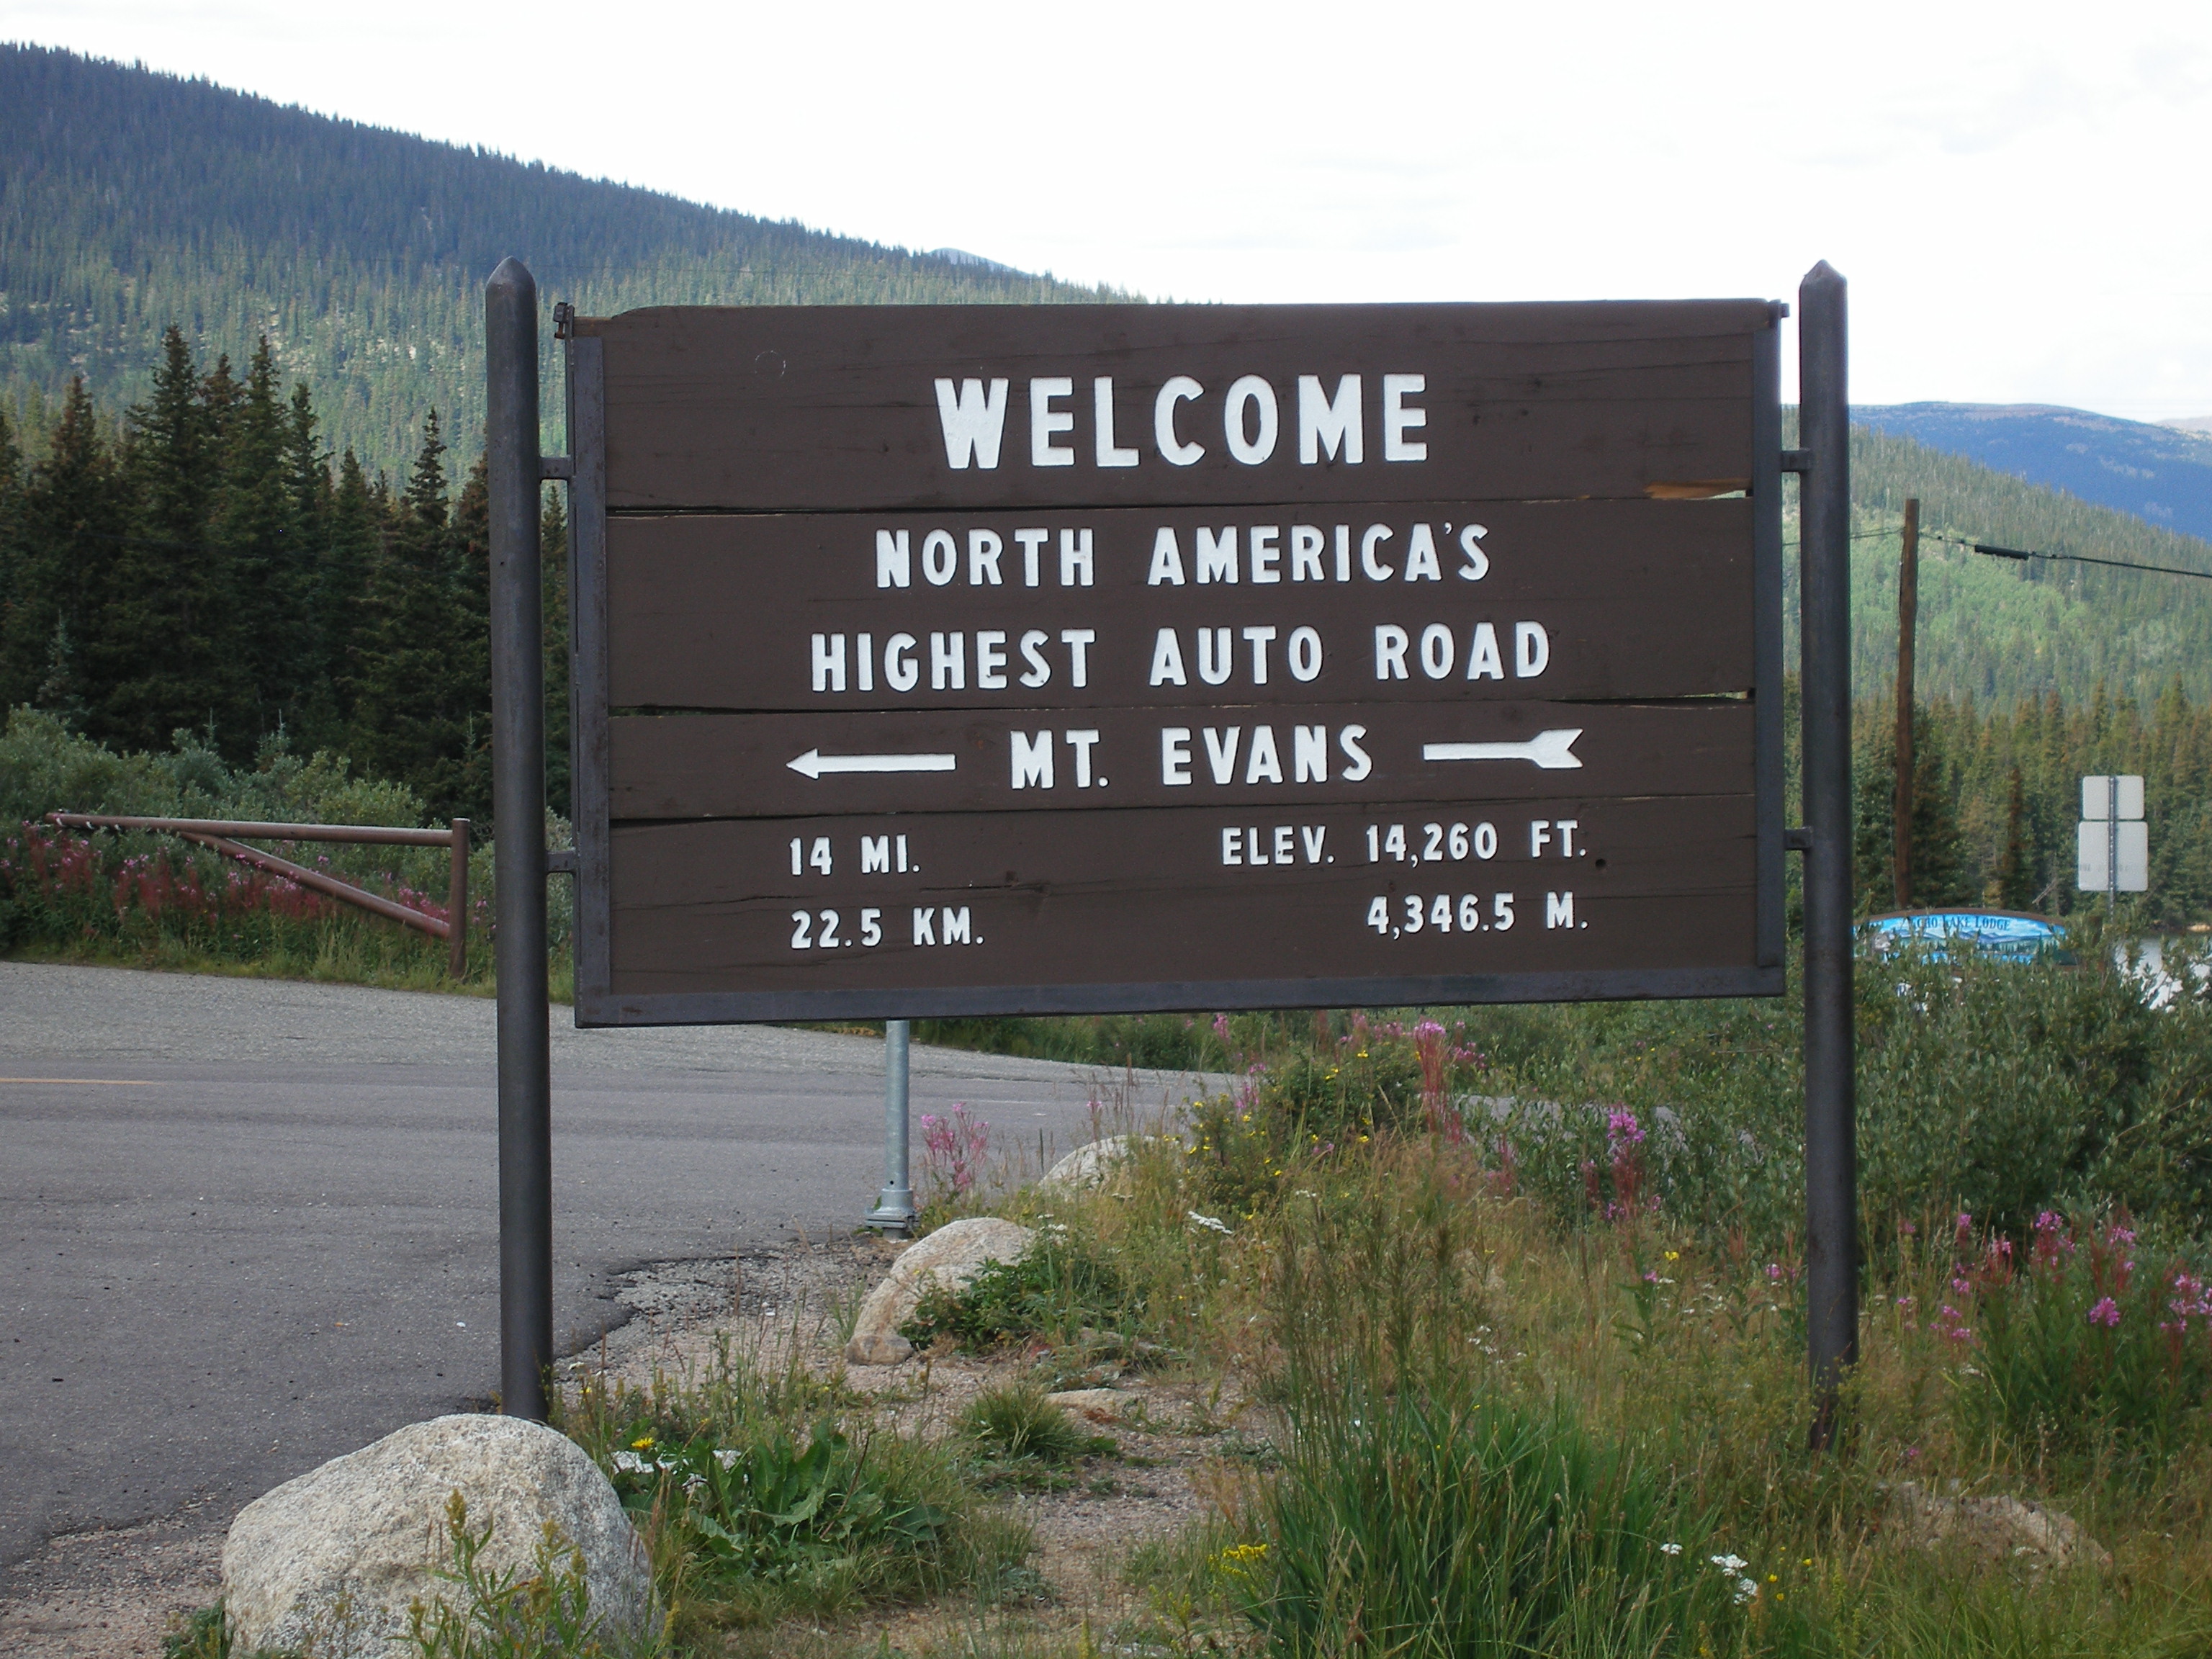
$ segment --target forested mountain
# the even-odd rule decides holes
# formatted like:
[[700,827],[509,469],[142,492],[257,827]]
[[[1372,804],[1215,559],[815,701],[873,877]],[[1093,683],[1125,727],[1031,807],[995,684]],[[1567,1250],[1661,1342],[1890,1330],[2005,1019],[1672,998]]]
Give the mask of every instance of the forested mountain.
[[244,363],[266,335],[279,379],[307,383],[328,441],[396,477],[410,463],[433,408],[462,453],[472,453],[482,419],[481,285],[501,257],[514,253],[531,265],[543,295],[598,314],[645,304],[1078,300],[1102,296],[952,251],[914,254],[304,112],[211,85],[37,46],[0,45],[0,404],[37,438],[52,424],[71,376],[82,374],[99,406],[112,410],[146,397],[162,358],[162,331],[179,324],[196,356]]
[[2136,514],[2149,523],[2201,538],[2212,536],[2212,439],[2176,425],[2149,424],[2055,406],[1923,403],[1903,405],[1854,407],[1853,420],[1886,434],[1909,438],[2030,482],[2056,487],[2085,501]]
[[[2212,700],[2212,580],[2062,562],[2014,562],[1972,554],[1962,543],[1978,541],[2014,549],[2076,554],[2212,573],[2212,545],[1914,442],[1855,426],[1852,435],[1854,678],[1861,691],[1872,692],[1893,678],[1897,642],[1897,586],[1903,507],[1908,496],[1922,501],[1917,685],[1924,696],[1972,698],[1985,708],[2057,692],[2069,704],[2087,702],[2098,687],[2148,707],[2177,678],[2193,701]],[[1796,526],[1790,526],[1785,582],[1791,637],[1796,629]]]

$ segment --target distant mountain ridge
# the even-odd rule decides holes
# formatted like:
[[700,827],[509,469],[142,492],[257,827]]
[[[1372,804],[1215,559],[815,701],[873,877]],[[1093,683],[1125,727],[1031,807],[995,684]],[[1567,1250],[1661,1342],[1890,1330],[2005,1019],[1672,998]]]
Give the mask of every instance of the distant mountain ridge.
[[438,408],[449,439],[471,451],[481,423],[481,285],[501,258],[514,253],[532,266],[542,299],[602,313],[642,305],[1076,301],[1123,297],[1019,272],[969,253],[917,253],[716,209],[477,150],[315,114],[212,85],[40,46],[0,44],[0,408],[49,404],[80,372],[103,408],[143,397],[163,327],[177,322],[204,359],[224,351],[241,365],[266,332],[286,381],[307,380],[330,437],[398,476],[420,441],[423,416]]
[[1853,420],[1880,431],[1914,440],[1928,447],[1972,459],[1996,470],[2138,516],[2153,525],[2201,538],[2212,538],[2212,441],[2183,422],[2158,424],[2134,422],[2060,406],[1918,403],[1902,405],[1853,407]]

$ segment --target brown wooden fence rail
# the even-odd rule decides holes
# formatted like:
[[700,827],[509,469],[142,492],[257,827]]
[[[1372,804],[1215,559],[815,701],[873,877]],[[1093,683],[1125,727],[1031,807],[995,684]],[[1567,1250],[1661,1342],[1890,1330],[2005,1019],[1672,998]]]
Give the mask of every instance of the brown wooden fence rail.
[[[456,981],[465,976],[471,820],[456,817],[447,830],[183,819],[60,812],[50,813],[51,821],[68,828],[135,830],[174,835],[234,859],[284,876],[298,884],[450,942],[448,972]],[[240,836],[283,842],[317,841],[353,843],[450,847],[452,853],[448,921],[441,921],[323,872],[242,844]]]

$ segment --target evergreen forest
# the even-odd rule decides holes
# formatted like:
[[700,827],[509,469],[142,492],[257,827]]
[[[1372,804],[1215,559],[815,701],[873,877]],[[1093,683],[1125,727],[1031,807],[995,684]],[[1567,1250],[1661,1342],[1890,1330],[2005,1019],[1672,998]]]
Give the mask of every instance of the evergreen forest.
[[[166,360],[162,333],[177,325],[197,356],[246,361],[265,337],[279,378],[307,384],[328,437],[372,471],[404,471],[432,408],[465,449],[482,424],[482,285],[510,253],[531,266],[543,298],[602,315],[642,305],[1030,301],[1123,297],[935,254],[909,252],[309,112],[207,83],[30,45],[0,44],[0,404],[36,436],[60,417],[70,382],[81,374],[102,407],[143,401]],[[550,326],[543,337],[548,384],[558,384]]]
[[[489,816],[489,529],[483,462],[458,468],[435,410],[425,416],[413,459],[399,481],[368,469],[350,447],[333,456],[307,386],[283,386],[265,340],[244,366],[198,363],[180,330],[170,329],[147,398],[118,414],[100,411],[81,380],[70,382],[41,450],[29,459],[0,415],[0,703],[53,712],[82,734],[118,752],[198,746],[239,766],[269,750],[343,753],[365,775],[405,784],[436,817]],[[566,811],[568,764],[563,522],[557,498],[546,506],[548,759],[556,811]]]

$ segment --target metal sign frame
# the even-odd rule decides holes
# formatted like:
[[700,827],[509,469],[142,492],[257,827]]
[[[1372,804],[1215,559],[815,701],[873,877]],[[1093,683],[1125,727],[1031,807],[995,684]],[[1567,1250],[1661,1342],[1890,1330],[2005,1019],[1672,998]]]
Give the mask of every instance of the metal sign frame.
[[1761,996],[1784,994],[1783,568],[1779,323],[1788,309],[1777,302],[1752,338],[1753,678],[1755,954],[1750,965],[1706,969],[1654,969],[988,986],[617,994],[613,988],[606,393],[603,340],[564,326],[568,409],[574,823],[576,841],[575,1019],[580,1027],[1020,1014],[1074,1014],[1178,1010]]
[[[1858,1292],[1851,852],[1849,436],[1847,283],[1823,261],[1800,284],[1801,448],[1781,451],[1776,305],[1753,348],[1755,964],[1731,974],[1505,976],[1143,987],[1170,1006],[1206,1000],[1296,1006],[1334,1000],[1778,994],[1784,986],[1783,852],[1805,855],[1803,969],[1808,1335],[1814,1449],[1834,1443],[1844,1377],[1857,1357]],[[510,258],[486,284],[486,324],[498,933],[496,938],[502,1410],[544,1421],[552,1358],[550,1120],[546,944],[538,495],[544,479],[571,483],[570,584],[576,725],[579,852],[560,866],[579,878],[579,1024],[775,1018],[757,998],[663,998],[651,1009],[626,1007],[611,992],[608,678],[605,375],[599,342],[568,337],[570,457],[546,460],[538,451],[536,285],[526,269]],[[1780,475],[1800,476],[1804,826],[1783,828]],[[1039,1006],[1077,1009],[1092,998],[1052,995]],[[867,994],[872,1006],[932,999]],[[998,993],[969,1003],[1005,1006]]]

